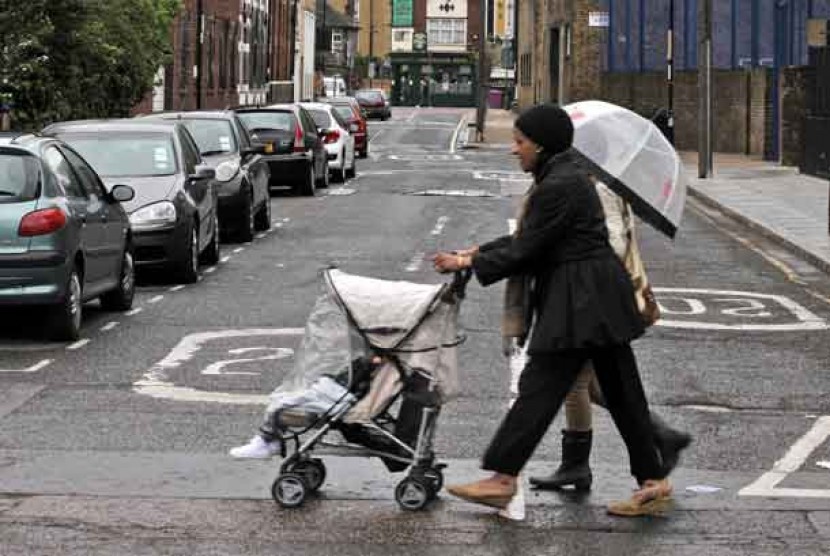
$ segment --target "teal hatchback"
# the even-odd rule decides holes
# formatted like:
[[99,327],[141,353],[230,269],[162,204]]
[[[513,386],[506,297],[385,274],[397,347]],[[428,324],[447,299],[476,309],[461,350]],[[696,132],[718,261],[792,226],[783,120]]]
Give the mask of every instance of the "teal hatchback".
[[85,301],[99,297],[105,309],[126,310],[132,306],[135,281],[129,220],[120,203],[131,200],[135,193],[130,187],[119,185],[107,190],[94,170],[74,150],[54,138],[26,135],[17,138],[0,140],[0,316],[4,306],[46,306],[49,312],[48,329],[53,340],[74,340],[80,336],[82,306]]

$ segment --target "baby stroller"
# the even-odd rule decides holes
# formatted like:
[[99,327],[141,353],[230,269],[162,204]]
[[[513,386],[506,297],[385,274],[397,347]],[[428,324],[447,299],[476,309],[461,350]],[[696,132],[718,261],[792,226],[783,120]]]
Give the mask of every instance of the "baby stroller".
[[458,393],[456,348],[464,341],[457,332],[457,318],[470,273],[457,273],[451,283],[434,285],[376,279],[350,275],[334,268],[323,272],[324,291],[310,314],[292,374],[272,393],[266,419],[269,434],[282,440],[283,460],[271,490],[274,500],[284,508],[301,507],[309,494],[318,490],[326,479],[324,462],[313,454],[380,458],[391,472],[409,471],[395,489],[395,499],[403,510],[422,510],[442,489],[444,465],[437,463],[432,445],[440,406]]

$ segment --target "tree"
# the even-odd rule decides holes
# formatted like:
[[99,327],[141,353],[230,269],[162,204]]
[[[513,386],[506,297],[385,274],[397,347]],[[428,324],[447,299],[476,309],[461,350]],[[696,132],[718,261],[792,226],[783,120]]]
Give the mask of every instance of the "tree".
[[105,117],[124,117],[152,89],[157,70],[169,59],[171,22],[180,8],[180,0],[28,0],[24,3],[16,0],[0,0],[0,47],[2,54],[0,93],[11,99],[14,106],[14,118],[17,127],[35,129],[50,121]]

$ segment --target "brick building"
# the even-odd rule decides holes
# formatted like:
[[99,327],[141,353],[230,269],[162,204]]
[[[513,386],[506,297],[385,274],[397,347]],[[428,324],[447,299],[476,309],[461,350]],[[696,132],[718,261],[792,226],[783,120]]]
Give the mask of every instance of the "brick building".
[[392,0],[391,31],[392,35],[390,61],[392,77],[392,101],[399,105],[470,106],[475,104],[478,80],[477,69],[479,38],[482,31],[481,20],[481,3],[477,0]]
[[[544,101],[569,102],[590,98],[598,98],[621,104],[649,117],[667,105],[667,32],[671,21],[674,31],[674,104],[676,145],[681,149],[697,150],[698,126],[698,28],[702,3],[697,0],[530,0],[519,2],[517,60],[517,99],[521,107]],[[792,83],[804,83],[803,79],[789,77],[790,67],[808,63],[807,27],[810,20],[830,17],[830,0],[800,1],[733,0],[712,2],[714,147],[716,151],[745,153],[776,160],[787,154],[788,142],[797,135],[797,126],[787,118],[800,118],[798,109],[788,105],[803,96],[792,90]],[[675,7],[670,21],[669,6]]]
[[137,111],[213,109],[242,104],[264,103],[273,100],[291,100],[294,94],[292,81],[295,61],[295,48],[296,8],[293,0],[202,0],[199,14],[199,0],[185,0],[172,26],[172,58],[170,63],[159,71],[155,88],[149,98],[138,107]]

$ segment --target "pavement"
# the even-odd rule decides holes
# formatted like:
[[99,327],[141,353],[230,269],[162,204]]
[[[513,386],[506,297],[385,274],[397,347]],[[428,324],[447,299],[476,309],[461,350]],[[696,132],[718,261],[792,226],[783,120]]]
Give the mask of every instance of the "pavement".
[[[827,180],[799,173],[798,169],[738,154],[714,153],[712,176],[704,179],[698,178],[697,152],[681,152],[689,188],[689,196],[722,212],[811,263],[825,272],[830,273],[830,184]],[[468,142],[467,148],[509,148],[514,113],[507,110],[488,109],[483,143]],[[468,122],[475,122],[475,111],[468,116]],[[470,140],[476,137],[471,127]]]

